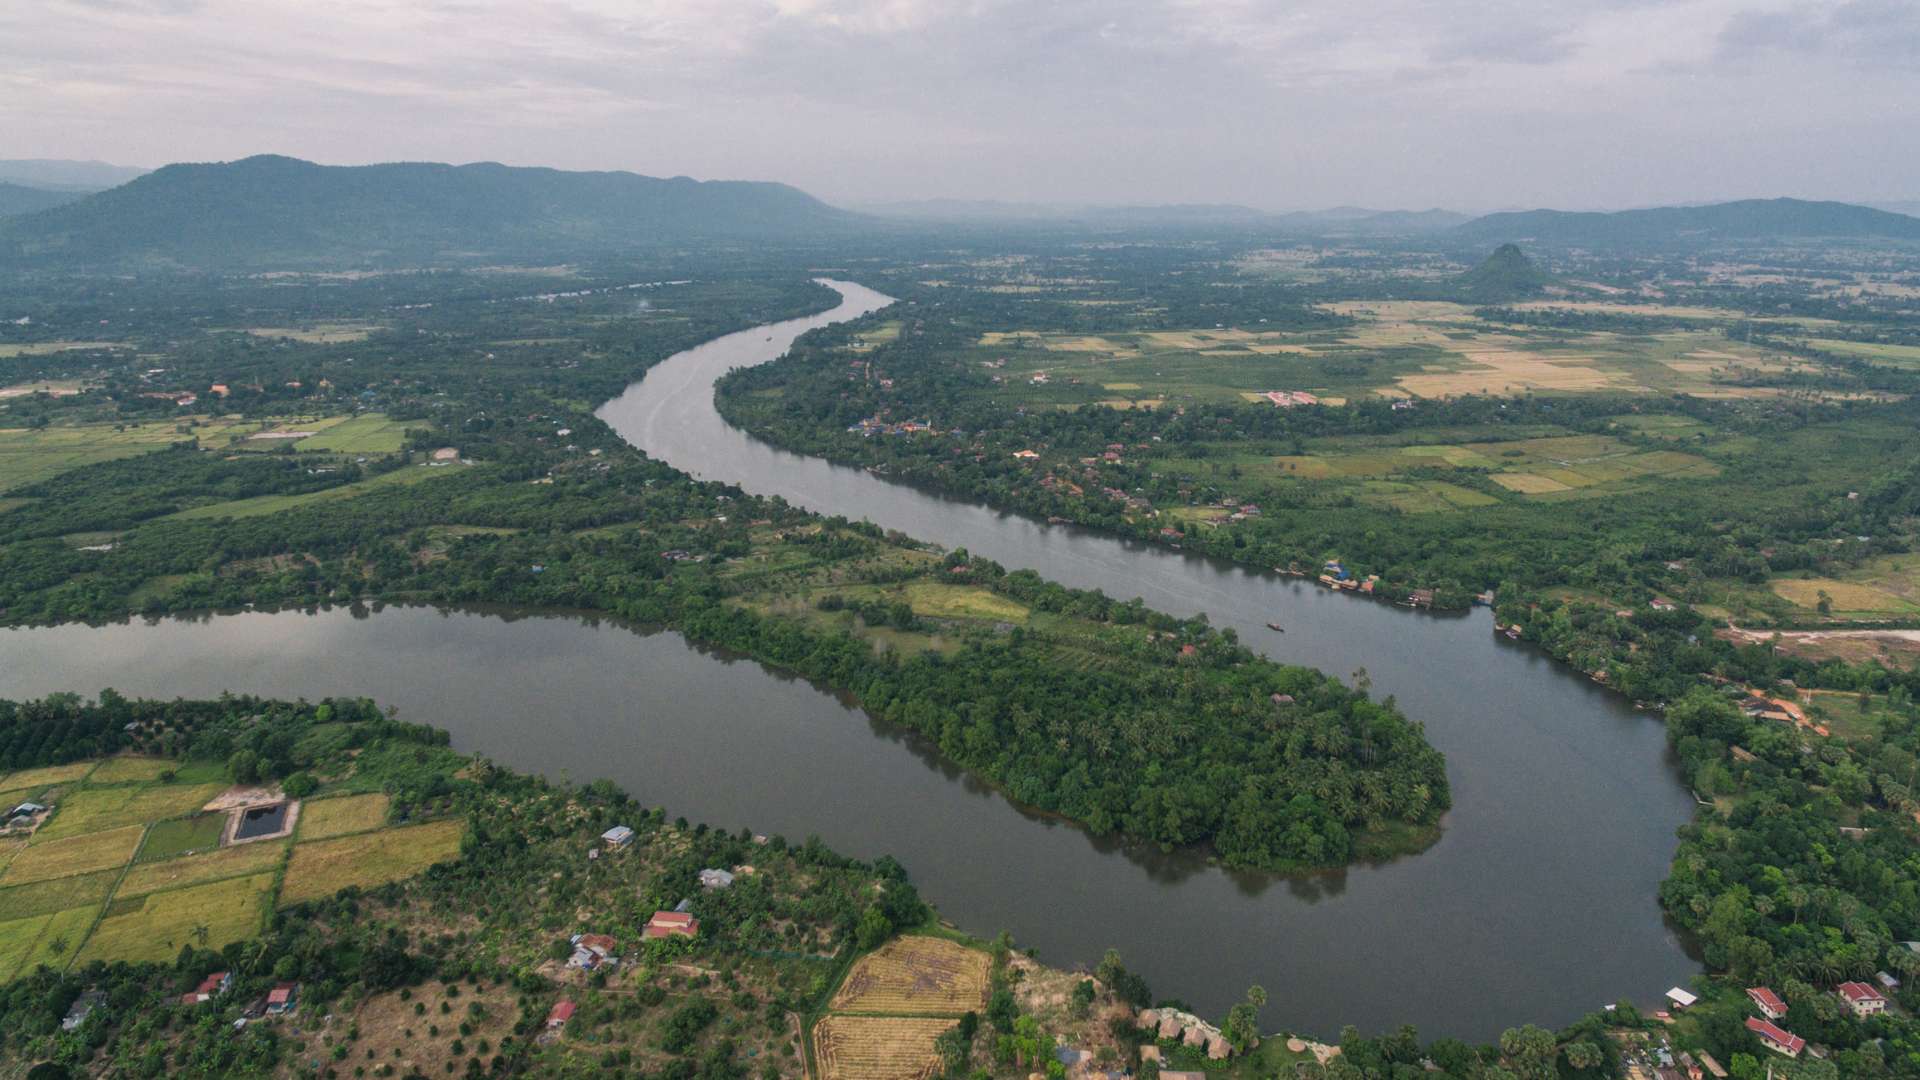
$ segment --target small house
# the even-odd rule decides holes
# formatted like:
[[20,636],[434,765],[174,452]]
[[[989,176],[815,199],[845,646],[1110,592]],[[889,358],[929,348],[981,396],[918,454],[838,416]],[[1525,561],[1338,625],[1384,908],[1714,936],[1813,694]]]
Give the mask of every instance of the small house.
[[290,1014],[297,1009],[298,1004],[299,984],[291,982],[284,982],[275,986],[268,994],[265,1012],[269,1015]]
[[232,977],[230,972],[219,972],[208,975],[192,990],[182,995],[181,1002],[189,1005],[203,1003],[226,992],[231,987]]
[[1797,1058],[1805,1046],[1805,1040],[1778,1027],[1770,1021],[1758,1018],[1748,1017],[1745,1022],[1747,1029],[1755,1035],[1767,1048],[1790,1058]]
[[1898,991],[1902,985],[1900,980],[1889,972],[1882,970],[1875,973],[1875,980],[1886,993],[1893,993]]
[[1672,1004],[1676,1010],[1683,1010],[1695,1004],[1698,999],[1696,995],[1680,987],[1675,987],[1667,991],[1665,996]]
[[690,914],[682,912],[656,911],[642,930],[642,939],[649,941],[676,937],[687,938],[696,938],[699,931],[699,921]]
[[558,1031],[564,1028],[576,1011],[576,1004],[570,1000],[563,1000],[555,1004],[550,1011],[546,1020],[546,1028],[550,1031]]
[[612,849],[617,850],[623,849],[633,842],[635,835],[634,830],[624,825],[618,825],[608,830],[601,835],[601,839]]
[[734,874],[724,869],[710,868],[700,870],[698,877],[701,885],[706,890],[715,890],[724,889],[732,885],[734,881]]
[[1766,987],[1747,988],[1746,993],[1757,1010],[1769,1020],[1779,1020],[1784,1018],[1788,1008],[1785,1002],[1772,990]]
[[459,452],[457,448],[451,447],[443,447],[432,450],[430,457],[433,462],[450,462],[458,460]]
[[30,816],[46,812],[49,807],[36,802],[28,801],[20,804],[13,809],[9,817]]
[[1864,1018],[1884,1011],[1888,1000],[1870,985],[1864,982],[1851,981],[1840,984],[1835,991],[1857,1018]]

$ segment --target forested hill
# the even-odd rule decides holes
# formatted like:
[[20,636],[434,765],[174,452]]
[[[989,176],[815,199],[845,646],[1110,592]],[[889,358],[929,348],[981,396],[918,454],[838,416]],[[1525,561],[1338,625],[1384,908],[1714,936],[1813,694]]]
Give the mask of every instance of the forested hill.
[[30,263],[143,263],[220,266],[583,250],[705,239],[787,238],[835,232],[858,219],[791,187],[774,183],[661,179],[623,172],[571,172],[485,163],[465,165],[402,163],[346,167],[324,166],[286,157],[258,156],[228,163],[172,165],[69,205],[0,224],[0,260]]
[[1920,218],[1845,203],[1782,198],[1767,200],[1745,200],[1704,206],[1655,208],[1608,213],[1544,210],[1498,213],[1474,219],[1453,230],[1452,236],[1463,241],[1514,241],[1591,246],[1660,245],[1724,239],[1821,238],[1882,238],[1920,241]]
[[72,202],[82,197],[79,192],[48,190],[0,180],[0,219],[30,213]]

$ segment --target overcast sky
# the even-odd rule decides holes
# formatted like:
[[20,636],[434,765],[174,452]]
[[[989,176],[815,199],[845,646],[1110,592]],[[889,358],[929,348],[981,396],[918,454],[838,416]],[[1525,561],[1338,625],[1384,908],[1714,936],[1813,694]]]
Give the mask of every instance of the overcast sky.
[[972,0],[22,0],[0,4],[0,158],[93,158],[138,166],[276,152],[342,165],[394,159],[474,161],[789,181],[838,204],[941,197],[1144,203],[1232,201],[1276,210],[1350,204],[1390,207],[1622,206],[1782,194],[1865,200],[1920,199],[1920,0]]

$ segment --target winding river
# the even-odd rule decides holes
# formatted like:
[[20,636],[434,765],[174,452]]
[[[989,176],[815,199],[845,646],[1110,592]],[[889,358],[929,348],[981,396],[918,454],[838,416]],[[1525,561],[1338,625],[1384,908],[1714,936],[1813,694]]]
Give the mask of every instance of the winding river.
[[854,283],[832,282],[843,298],[834,311],[729,335],[669,358],[599,412],[633,444],[689,473],[883,526],[1180,614],[1202,612],[1275,658],[1346,676],[1364,666],[1377,694],[1393,694],[1447,755],[1455,802],[1438,845],[1419,856],[1300,879],[1226,872],[1190,854],[1132,849],[1026,813],[947,764],[915,738],[873,722],[834,694],[667,634],[584,616],[402,607],[225,615],[109,625],[0,630],[0,695],[21,697],[68,689],[165,696],[241,691],[284,696],[366,694],[452,732],[455,745],[515,767],[583,781],[604,776],[675,815],[800,838],[811,832],[852,855],[896,854],[947,918],[980,935],[1008,929],[1050,963],[1091,965],[1111,945],[1162,992],[1218,1015],[1253,982],[1268,988],[1267,1024],[1331,1037],[1347,1022],[1372,1031],[1412,1022],[1425,1034],[1485,1039],[1523,1021],[1554,1025],[1623,996],[1646,1002],[1698,970],[1660,915],[1655,892],[1692,803],[1668,761],[1661,725],[1529,648],[1495,638],[1484,610],[1463,616],[1416,614],[1204,558],[1037,522],[884,482],[864,472],[778,451],[727,426],[713,409],[712,381],[731,368],[775,359],[804,331],[884,307],[888,298]]

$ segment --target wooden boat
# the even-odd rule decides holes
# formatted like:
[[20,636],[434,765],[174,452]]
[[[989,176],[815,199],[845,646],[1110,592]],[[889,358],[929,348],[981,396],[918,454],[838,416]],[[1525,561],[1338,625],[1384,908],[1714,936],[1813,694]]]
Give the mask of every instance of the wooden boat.
[[1278,632],[1285,632],[1285,628],[1276,622],[1269,622],[1265,625],[1271,630]]

